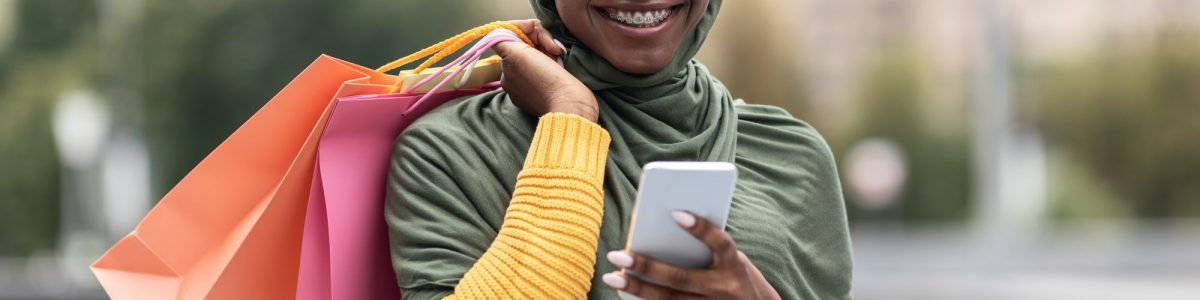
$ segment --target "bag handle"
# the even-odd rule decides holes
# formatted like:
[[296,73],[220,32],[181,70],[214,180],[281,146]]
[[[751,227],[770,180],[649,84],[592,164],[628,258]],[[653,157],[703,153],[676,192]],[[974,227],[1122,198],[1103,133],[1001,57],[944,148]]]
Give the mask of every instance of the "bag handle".
[[[462,74],[457,85],[462,86],[469,80],[476,63],[485,52],[493,46],[501,42],[520,42],[521,40],[517,34],[507,29],[495,29],[478,40],[476,44],[455,60],[447,64],[438,70],[426,77],[411,86],[402,86],[400,92],[410,91],[422,87],[433,79],[438,77],[445,72],[457,67],[456,71],[435,87],[429,92],[434,92],[461,72]],[[501,59],[497,56],[493,56],[482,60],[485,61]]]
[[[376,69],[376,71],[384,73],[416,61],[429,56],[427,60],[416,67],[413,72],[418,74],[439,61],[459,50],[475,39],[482,37],[496,29],[506,29],[516,34],[522,41],[531,46],[535,44],[517,27],[512,23],[504,21],[497,21],[476,27],[414,53],[396,60]],[[401,77],[397,77],[396,81],[388,92],[395,93],[402,87],[403,81]]]
[[[465,72],[470,73],[476,63],[486,51],[496,44],[503,42],[517,42],[521,40],[509,33],[494,36],[490,34],[453,62],[426,77],[420,81],[414,84],[413,88],[422,86],[446,72],[454,66],[456,66],[449,76],[438,83],[415,102],[411,107],[417,107],[428,99],[446,84],[461,73]],[[506,32],[509,30],[503,29],[497,29],[496,32]],[[470,75],[465,75],[461,78],[466,78]]]
[[[441,68],[417,82],[406,88],[410,90],[422,87],[451,69],[451,73],[433,87],[415,102],[410,110],[419,106],[428,99],[445,85],[450,82],[460,74],[464,74],[459,79],[458,86],[462,86],[469,78],[476,64],[487,51],[497,44],[504,42],[521,42],[519,34],[510,30],[501,28],[493,30],[478,40],[476,44],[452,62]],[[559,40],[552,41],[565,52],[568,51]],[[486,61],[491,60],[500,61],[500,56],[494,55],[482,60]],[[564,65],[560,56],[557,60],[559,66]]]

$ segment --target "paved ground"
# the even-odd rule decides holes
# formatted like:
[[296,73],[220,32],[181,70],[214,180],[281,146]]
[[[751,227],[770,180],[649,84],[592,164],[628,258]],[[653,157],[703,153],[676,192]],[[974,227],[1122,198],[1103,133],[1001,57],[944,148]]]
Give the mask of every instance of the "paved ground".
[[889,226],[881,224],[856,227],[852,234],[856,256],[855,295],[857,299],[1200,299],[1200,225],[1192,222],[1162,222],[1151,224],[1138,224],[1122,222],[1097,222],[1093,223],[1044,227],[1031,234],[1009,233],[1019,238],[987,238],[963,226]]

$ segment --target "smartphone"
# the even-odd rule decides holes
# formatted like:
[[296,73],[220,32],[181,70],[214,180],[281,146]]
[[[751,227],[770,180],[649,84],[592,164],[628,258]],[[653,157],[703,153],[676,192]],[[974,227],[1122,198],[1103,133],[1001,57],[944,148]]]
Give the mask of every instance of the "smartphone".
[[685,211],[706,219],[714,225],[724,230],[735,186],[737,173],[735,165],[727,162],[652,162],[644,166],[633,211],[626,250],[683,268],[707,268],[711,263],[712,254],[706,245],[677,225],[671,215],[672,211]]

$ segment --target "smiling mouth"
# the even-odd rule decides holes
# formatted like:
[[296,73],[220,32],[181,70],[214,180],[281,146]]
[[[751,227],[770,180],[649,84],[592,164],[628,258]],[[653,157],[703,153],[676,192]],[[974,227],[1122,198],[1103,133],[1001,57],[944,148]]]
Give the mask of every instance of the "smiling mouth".
[[636,10],[610,8],[595,8],[602,14],[614,21],[623,25],[636,28],[649,28],[661,25],[677,12],[682,5],[677,5],[662,9]]

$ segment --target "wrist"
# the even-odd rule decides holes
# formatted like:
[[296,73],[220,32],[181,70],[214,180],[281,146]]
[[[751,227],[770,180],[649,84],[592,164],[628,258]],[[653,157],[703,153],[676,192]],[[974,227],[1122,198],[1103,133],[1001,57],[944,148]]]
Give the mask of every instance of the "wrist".
[[546,113],[563,113],[577,115],[594,123],[598,121],[598,109],[594,106],[572,103],[567,104],[557,105],[552,105]]

